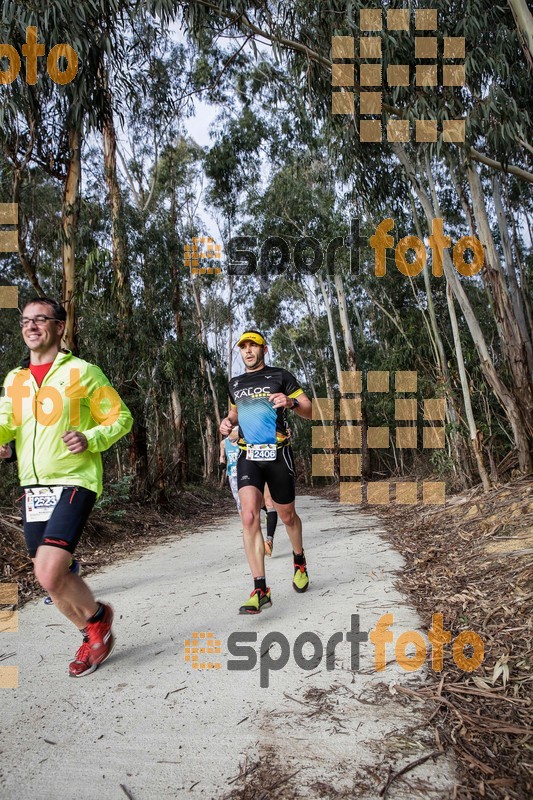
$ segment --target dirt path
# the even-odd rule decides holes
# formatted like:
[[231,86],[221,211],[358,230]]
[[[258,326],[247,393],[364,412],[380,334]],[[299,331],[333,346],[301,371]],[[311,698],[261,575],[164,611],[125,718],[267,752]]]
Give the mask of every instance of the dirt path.
[[[96,800],[169,798],[274,797],[348,797],[375,798],[397,771],[437,750],[421,727],[422,719],[404,707],[392,693],[380,692],[377,683],[419,685],[424,675],[404,672],[394,662],[394,648],[387,645],[387,670],[375,673],[373,644],[361,643],[359,671],[351,670],[351,646],[346,640],[353,614],[359,613],[361,631],[369,631],[384,612],[394,613],[393,635],[422,628],[414,611],[393,586],[395,572],[402,568],[402,559],[379,535],[379,520],[323,499],[304,497],[297,502],[302,517],[311,584],[308,594],[298,595],[291,588],[292,562],[287,535],[279,528],[273,557],[267,564],[274,606],[257,617],[244,618],[235,614],[249,587],[237,516],[182,539],[159,544],[135,558],[90,577],[91,587],[115,606],[117,645],[112,659],[93,675],[81,680],[68,679],[66,671],[79,640],[55,609],[34,601],[21,610],[19,634],[2,634],[0,651],[16,651],[21,680],[17,690],[1,690],[0,797],[12,800]],[[444,797],[453,783],[453,766],[441,753],[390,783],[387,798]],[[220,669],[193,670],[184,659],[184,642],[194,632],[213,632],[221,642]],[[256,633],[257,640],[248,644],[258,662],[252,669],[229,670],[228,636],[235,632]],[[306,670],[294,663],[293,644],[302,632],[315,633],[315,647],[324,646],[323,660]],[[266,635],[284,636],[291,654],[284,668],[266,671],[282,652],[276,643],[262,658],[256,658]],[[336,631],[344,635],[335,652],[335,669],[326,670],[325,644]],[[301,654],[309,660],[314,648],[307,643]]]

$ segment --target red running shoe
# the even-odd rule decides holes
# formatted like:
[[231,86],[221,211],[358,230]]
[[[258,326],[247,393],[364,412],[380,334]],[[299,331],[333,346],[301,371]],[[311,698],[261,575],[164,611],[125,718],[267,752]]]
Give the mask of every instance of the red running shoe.
[[91,664],[97,666],[107,659],[111,652],[114,646],[114,638],[111,629],[114,615],[111,606],[102,603],[104,610],[104,614],[101,620],[94,622],[87,622],[86,631],[89,647],[89,660]]
[[69,675],[72,677],[82,677],[96,671],[98,664],[91,664],[89,657],[90,651],[88,638],[84,637],[83,643],[78,650],[75,656],[75,660],[70,663],[69,668]]

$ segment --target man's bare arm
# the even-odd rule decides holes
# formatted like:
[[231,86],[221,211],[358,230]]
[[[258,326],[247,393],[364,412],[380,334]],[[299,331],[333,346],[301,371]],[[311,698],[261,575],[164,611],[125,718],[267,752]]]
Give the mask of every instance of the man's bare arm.
[[236,425],[238,420],[238,416],[236,408],[232,407],[230,411],[226,417],[222,420],[219,429],[220,433],[225,436],[229,435],[234,426]]

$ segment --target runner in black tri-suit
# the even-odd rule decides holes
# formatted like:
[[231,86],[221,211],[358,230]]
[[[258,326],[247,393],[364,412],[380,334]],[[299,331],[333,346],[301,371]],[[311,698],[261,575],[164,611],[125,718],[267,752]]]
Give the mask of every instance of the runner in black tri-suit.
[[237,474],[245,550],[254,581],[254,589],[249,598],[240,608],[241,614],[255,614],[272,605],[270,588],[266,584],[264,560],[265,550],[260,527],[260,512],[265,482],[268,485],[275,508],[286,527],[292,546],[294,558],[293,588],[298,592],[306,591],[309,584],[305,556],[303,549],[301,521],[295,510],[295,470],[286,415],[286,409],[294,409],[299,416],[310,419],[312,415],[312,405],[293,375],[284,369],[266,366],[264,358],[268,350],[264,337],[258,331],[248,330],[242,334],[238,342],[246,372],[230,380],[229,389],[231,408],[227,417],[221,421],[220,432],[226,436],[238,421],[240,454],[237,463]]

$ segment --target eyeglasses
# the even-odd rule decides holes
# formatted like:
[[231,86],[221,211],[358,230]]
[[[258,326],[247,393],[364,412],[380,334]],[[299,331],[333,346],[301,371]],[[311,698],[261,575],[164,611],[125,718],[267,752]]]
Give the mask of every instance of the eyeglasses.
[[34,317],[22,317],[20,320],[20,325],[22,329],[28,326],[33,322],[38,327],[45,325],[48,320],[61,321],[53,317],[42,315],[38,315]]

